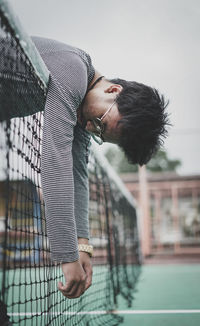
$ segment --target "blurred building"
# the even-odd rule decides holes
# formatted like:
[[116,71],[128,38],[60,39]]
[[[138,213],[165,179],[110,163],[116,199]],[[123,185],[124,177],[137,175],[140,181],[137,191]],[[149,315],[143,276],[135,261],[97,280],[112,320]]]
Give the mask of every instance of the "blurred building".
[[144,256],[155,254],[200,254],[200,175],[196,175],[180,176],[174,172],[160,173],[149,173],[145,171],[142,177],[138,174],[130,173],[121,175],[122,179],[139,204],[139,212],[141,229],[142,233],[143,251]]
[[32,183],[32,181],[27,178],[27,180],[10,180],[8,185],[8,180],[0,181],[0,267],[5,257],[9,266],[22,266],[22,264],[38,264],[42,262],[44,258],[42,250],[42,241],[46,241],[41,238],[42,231],[45,227],[43,214],[38,191],[36,185]]

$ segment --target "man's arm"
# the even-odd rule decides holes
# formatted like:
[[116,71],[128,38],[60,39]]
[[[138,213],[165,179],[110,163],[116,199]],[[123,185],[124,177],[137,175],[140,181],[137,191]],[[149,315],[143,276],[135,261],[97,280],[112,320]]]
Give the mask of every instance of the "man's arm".
[[[51,74],[45,110],[45,117],[42,158],[42,183],[46,209],[47,230],[50,242],[51,252],[51,256],[53,260],[63,265],[65,278],[68,285],[71,281],[78,285],[78,296],[83,290],[79,291],[81,284],[86,276],[83,267],[78,260],[79,256],[77,248],[77,236],[74,207],[74,187],[72,149],[74,127],[77,121],[77,109],[84,97],[87,87],[88,81],[90,82],[93,77],[94,71],[89,56],[71,47],[55,41],[36,38],[35,41],[41,55]],[[85,253],[81,253],[80,258]]]
[[67,110],[64,99],[60,93],[56,83],[53,79],[50,79],[45,111],[43,139],[42,160],[42,185],[45,204],[47,231],[50,242],[51,253],[53,261],[63,263],[63,271],[66,281],[64,295],[72,294],[72,297],[77,297],[84,293],[86,281],[86,274],[79,260],[76,225],[74,215],[74,191],[73,168],[72,149],[74,124],[76,123],[76,119],[73,115],[72,111]]
[[74,129],[74,136],[72,152],[73,158],[73,164],[74,186],[74,204],[75,208],[74,211],[76,223],[77,233],[78,238],[84,238],[89,239],[89,223],[88,219],[89,213],[89,185],[88,176],[87,157],[86,157],[89,153],[90,141],[90,137],[89,133],[85,131],[78,125]]
[[72,150],[73,134],[73,128],[76,120],[72,116],[73,112],[69,112],[63,104],[63,102],[55,81],[50,78],[45,110],[42,152],[42,186],[45,203],[46,220],[47,226],[47,231],[50,242],[51,254],[53,260],[57,262],[72,262],[78,260],[79,256],[78,254],[76,226],[74,216],[74,191],[73,168]]
[[[75,217],[77,230],[78,242],[80,244],[89,244],[89,186],[88,175],[87,158],[89,154],[90,140],[91,136],[78,125],[75,126],[74,133],[74,137],[72,153],[73,155],[73,163],[74,185],[74,193]],[[86,284],[85,291],[91,285],[92,281],[92,268],[91,259],[87,253],[80,252],[80,262],[86,274]]]
[[[80,126],[76,126],[74,130],[74,136],[72,153],[73,155],[73,164],[74,186],[74,193],[75,217],[77,230],[78,242],[80,244],[89,244],[89,223],[88,219],[89,211],[88,213],[89,203],[89,193],[88,172],[86,158],[88,147],[90,141],[90,137],[87,132],[83,131]],[[70,299],[79,297],[83,293],[91,286],[92,282],[92,269],[91,258],[88,253],[84,252],[79,252],[79,261],[75,263],[66,263],[62,264],[62,270],[65,277],[65,286],[59,281],[58,288],[62,293],[62,294]],[[81,277],[76,283],[76,286],[73,282],[75,281],[70,277],[76,274],[79,269]]]

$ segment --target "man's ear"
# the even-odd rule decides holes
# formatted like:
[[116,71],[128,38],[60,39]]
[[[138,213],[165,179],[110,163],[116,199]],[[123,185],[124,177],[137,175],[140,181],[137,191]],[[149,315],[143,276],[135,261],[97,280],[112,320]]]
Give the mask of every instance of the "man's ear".
[[105,89],[105,93],[116,93],[118,94],[122,91],[123,87],[121,85],[117,84],[113,84],[111,85],[107,88]]

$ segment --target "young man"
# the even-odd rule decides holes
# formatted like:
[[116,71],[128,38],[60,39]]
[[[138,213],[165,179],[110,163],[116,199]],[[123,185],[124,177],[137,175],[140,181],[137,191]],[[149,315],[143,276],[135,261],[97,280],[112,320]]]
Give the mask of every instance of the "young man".
[[42,184],[46,210],[47,231],[49,237],[52,256],[52,260],[62,264],[62,268],[67,284],[58,283],[58,288],[67,298],[75,298],[83,294],[92,283],[92,268],[90,258],[88,215],[88,204],[89,198],[87,165],[90,140],[90,134],[98,136],[99,140],[119,144],[132,163],[145,164],[157,149],[166,133],[167,117],[163,95],[161,97],[156,90],[144,85],[119,79],[115,80],[108,80],[102,76],[93,68],[90,57],[81,50],[52,40],[34,37],[33,41],[50,72],[50,77],[45,108],[42,159]]

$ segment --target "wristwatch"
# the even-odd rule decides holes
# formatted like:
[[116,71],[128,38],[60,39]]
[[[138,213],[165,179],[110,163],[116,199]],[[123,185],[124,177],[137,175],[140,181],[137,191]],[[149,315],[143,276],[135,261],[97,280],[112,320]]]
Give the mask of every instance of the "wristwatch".
[[91,258],[93,255],[93,247],[92,245],[84,244],[78,244],[78,250],[83,252],[87,252]]

